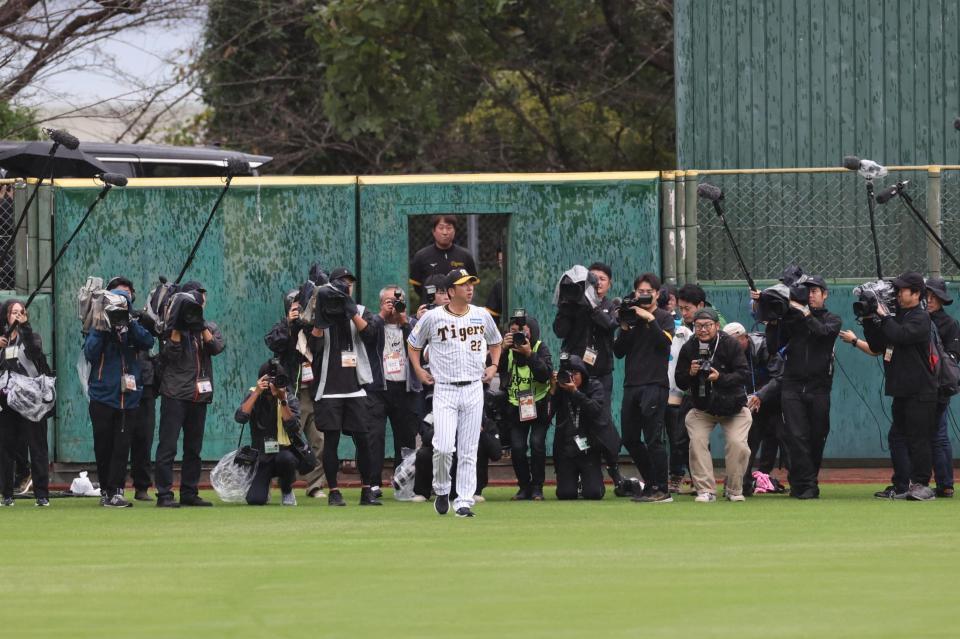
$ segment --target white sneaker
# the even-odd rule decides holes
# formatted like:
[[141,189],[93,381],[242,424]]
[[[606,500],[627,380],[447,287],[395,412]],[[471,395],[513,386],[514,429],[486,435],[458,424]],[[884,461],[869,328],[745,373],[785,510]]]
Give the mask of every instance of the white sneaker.
[[703,492],[705,493],[698,493],[694,500],[695,502],[704,503],[711,503],[716,501],[716,497],[715,494]]
[[427,498],[422,495],[417,494],[410,500],[413,502],[418,503],[422,503],[427,501]]
[[745,502],[746,498],[741,494],[737,495],[731,494],[726,495],[726,500],[732,502]]
[[292,490],[288,493],[283,493],[282,496],[282,502],[281,502],[283,506],[296,506],[297,504],[296,498]]
[[474,499],[475,503],[481,503],[485,502],[485,497],[481,495],[474,495]]
[[311,498],[320,499],[325,499],[327,494],[321,489],[317,489],[308,493],[307,492],[307,497]]

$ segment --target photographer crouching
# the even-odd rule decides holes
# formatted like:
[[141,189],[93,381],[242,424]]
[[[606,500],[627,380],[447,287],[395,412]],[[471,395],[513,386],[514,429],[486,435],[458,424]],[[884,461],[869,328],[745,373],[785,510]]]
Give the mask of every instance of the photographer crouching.
[[694,501],[703,503],[716,502],[716,486],[709,444],[710,434],[717,423],[725,430],[725,495],[728,501],[743,502],[745,498],[742,493],[743,478],[750,456],[748,436],[752,420],[750,410],[746,408],[746,397],[744,388],[749,376],[749,371],[743,350],[735,339],[720,331],[719,316],[713,308],[703,308],[695,313],[693,320],[695,338],[688,341],[680,350],[675,374],[678,388],[690,391],[692,407],[684,418],[690,441],[690,467],[697,495]]
[[609,412],[604,407],[604,390],[600,381],[590,377],[587,367],[580,357],[563,353],[561,357],[560,370],[552,376],[550,392],[551,396],[551,414],[556,416],[556,431],[554,441],[554,457],[557,483],[556,494],[558,500],[574,500],[579,497],[590,500],[601,500],[605,493],[601,463],[602,451],[599,437],[609,425]]
[[235,420],[241,424],[250,423],[251,447],[259,452],[257,470],[246,496],[247,503],[251,505],[263,505],[268,503],[271,482],[274,477],[278,479],[282,495],[281,502],[283,506],[296,506],[297,502],[292,488],[299,468],[303,462],[308,467],[317,463],[299,430],[299,403],[294,393],[287,394],[292,380],[277,359],[272,359],[260,366],[256,383],[235,413]]
[[138,428],[141,417],[139,407],[144,390],[142,375],[142,354],[148,352],[154,343],[154,338],[130,313],[133,296],[132,284],[124,278],[113,278],[108,294],[112,296],[104,310],[106,330],[91,330],[84,342],[84,356],[91,366],[88,382],[89,412],[93,428],[94,451],[101,494],[101,506],[123,508],[133,506],[124,497],[124,487],[133,431]]
[[[875,495],[881,498],[927,501],[935,499],[935,494],[928,486],[932,470],[932,441],[937,429],[937,409],[939,382],[930,365],[931,317],[920,305],[925,293],[924,279],[918,272],[906,272],[892,281],[896,294],[896,309],[893,313],[881,299],[862,316],[865,337],[871,353],[883,354],[886,395],[892,397],[892,420],[888,437],[894,469],[892,487]],[[906,442],[905,454],[892,454],[903,447],[893,445],[898,440]]]

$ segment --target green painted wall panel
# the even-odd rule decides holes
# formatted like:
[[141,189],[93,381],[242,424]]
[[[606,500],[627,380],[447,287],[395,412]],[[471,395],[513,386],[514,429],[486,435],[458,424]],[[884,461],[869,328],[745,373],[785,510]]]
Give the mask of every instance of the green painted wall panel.
[[[508,272],[513,274],[508,293],[511,307],[522,306],[540,320],[545,338],[553,353],[559,353],[559,343],[550,329],[555,313],[551,298],[560,274],[574,264],[588,265],[596,259],[614,265],[613,295],[621,295],[631,288],[634,276],[646,271],[660,272],[658,179],[613,182],[497,183],[361,185],[361,273],[364,303],[376,307],[378,290],[387,283],[408,280],[406,216],[444,212],[485,214],[510,213],[510,245],[507,252]],[[619,407],[623,362],[617,362],[614,402]]]
[[699,169],[836,166],[845,154],[855,154],[891,165],[960,163],[960,141],[951,126],[960,99],[957,70],[960,66],[958,8],[955,0],[879,0],[870,3],[851,0],[812,0],[773,2],[750,0],[677,0],[675,4],[677,146],[679,167]]
[[[270,355],[262,337],[282,315],[282,294],[305,280],[311,261],[355,267],[355,186],[309,186],[233,186],[226,196],[185,279],[199,279],[209,291],[206,315],[220,325],[227,344],[225,352],[213,360],[216,380],[215,399],[207,419],[203,458],[216,459],[235,446],[239,429],[232,415],[255,378],[259,365]],[[114,189],[94,213],[58,265],[56,283],[59,385],[58,413],[60,421],[57,443],[59,461],[80,462],[93,460],[87,405],[74,368],[81,352],[80,326],[75,314],[75,294],[89,274],[106,278],[122,273],[131,278],[138,291],[137,307],[141,307],[159,274],[174,280],[221,189],[215,187]],[[55,245],[61,246],[97,192],[93,189],[56,189]]]

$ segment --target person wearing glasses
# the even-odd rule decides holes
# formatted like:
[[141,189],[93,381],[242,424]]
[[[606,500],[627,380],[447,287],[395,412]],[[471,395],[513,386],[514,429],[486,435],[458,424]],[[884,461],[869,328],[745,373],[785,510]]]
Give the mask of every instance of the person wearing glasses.
[[710,436],[717,423],[723,428],[725,439],[725,495],[728,501],[741,502],[745,500],[743,493],[743,477],[750,455],[748,436],[752,420],[744,388],[749,378],[749,368],[743,351],[736,339],[721,331],[719,314],[712,308],[702,308],[693,315],[694,336],[680,350],[675,374],[677,387],[690,393],[692,408],[686,415],[685,422],[690,441],[689,463],[696,492],[695,502],[707,503],[716,501],[716,485],[709,443]]

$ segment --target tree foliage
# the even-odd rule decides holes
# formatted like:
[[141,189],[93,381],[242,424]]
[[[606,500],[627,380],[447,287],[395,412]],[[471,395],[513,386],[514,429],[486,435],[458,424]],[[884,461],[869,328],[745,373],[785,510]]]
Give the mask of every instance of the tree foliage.
[[289,171],[390,172],[507,170],[512,171],[569,171],[653,168],[672,165],[674,150],[672,4],[667,0],[392,0],[327,0],[321,3],[213,0],[208,20],[205,97],[214,110],[209,133],[226,144],[275,155],[277,169]]

